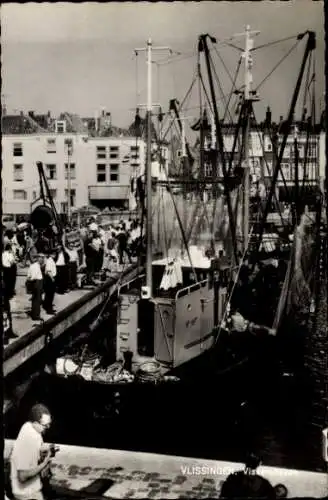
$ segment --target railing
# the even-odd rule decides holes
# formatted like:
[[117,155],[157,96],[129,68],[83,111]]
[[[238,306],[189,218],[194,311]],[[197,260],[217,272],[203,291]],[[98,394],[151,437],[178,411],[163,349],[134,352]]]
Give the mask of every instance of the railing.
[[122,284],[118,289],[118,294],[120,294],[122,289],[124,289],[124,292],[128,292],[132,283],[137,283],[137,282],[142,280],[146,275],[144,274],[140,275],[135,277],[131,280],[127,282]]
[[175,299],[176,301],[179,297],[184,296],[190,294],[191,292],[192,291],[205,287],[208,282],[208,279],[206,279],[191,285],[180,290],[176,293]]

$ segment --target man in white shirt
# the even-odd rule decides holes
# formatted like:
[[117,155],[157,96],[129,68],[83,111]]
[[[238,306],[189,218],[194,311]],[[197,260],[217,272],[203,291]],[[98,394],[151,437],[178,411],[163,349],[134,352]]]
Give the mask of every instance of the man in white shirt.
[[[41,475],[45,472],[51,461],[51,453],[49,448],[44,445],[42,435],[51,426],[51,416],[49,411],[44,405],[38,404],[32,407],[29,421],[23,425],[14,444],[10,459],[10,475],[12,492],[15,500],[44,500],[42,489]],[[47,453],[43,459],[41,455]]]
[[43,306],[46,312],[51,315],[56,313],[53,307],[53,302],[55,294],[56,286],[56,282],[57,268],[55,262],[55,252],[48,252],[46,258],[45,262],[44,279],[44,289],[45,295],[44,299]]
[[102,268],[103,264],[104,247],[103,242],[97,232],[93,232],[92,241],[91,240],[91,245],[94,251],[94,270],[99,273]]
[[78,250],[72,245],[74,244],[67,244],[66,248],[65,249],[67,253],[69,256],[69,261],[68,265],[69,275],[68,285],[69,289],[73,289],[77,288],[77,273],[79,265],[79,257]]
[[62,244],[58,247],[58,251],[56,260],[57,274],[56,279],[56,283],[57,293],[62,294],[67,293],[68,285],[68,269],[69,257],[63,245]]
[[38,254],[38,256],[31,264],[28,270],[27,277],[32,296],[31,311],[31,317],[34,321],[38,321],[41,319],[40,316],[42,297],[43,285],[43,277],[41,267],[44,261],[44,254]]
[[2,254],[3,277],[7,295],[11,299],[15,294],[15,286],[17,274],[17,268],[15,255],[11,243],[4,243],[4,250]]

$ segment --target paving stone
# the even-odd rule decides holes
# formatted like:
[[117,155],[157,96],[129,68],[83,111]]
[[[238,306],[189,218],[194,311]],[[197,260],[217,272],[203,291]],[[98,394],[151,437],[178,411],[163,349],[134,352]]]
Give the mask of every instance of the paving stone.
[[144,482],[148,482],[152,480],[153,479],[153,475],[151,473],[147,473],[147,475],[146,473],[143,479]]
[[153,490],[149,492],[147,496],[149,498],[155,498],[156,496],[159,492],[159,490]]
[[203,483],[211,484],[215,484],[215,480],[211,478],[204,478],[202,482]]
[[185,481],[186,483],[187,478],[186,476],[178,475],[180,476],[175,476],[177,477],[173,480],[173,484],[180,485],[184,483]]
[[130,498],[134,497],[135,493],[135,490],[129,490],[124,494],[124,498]]

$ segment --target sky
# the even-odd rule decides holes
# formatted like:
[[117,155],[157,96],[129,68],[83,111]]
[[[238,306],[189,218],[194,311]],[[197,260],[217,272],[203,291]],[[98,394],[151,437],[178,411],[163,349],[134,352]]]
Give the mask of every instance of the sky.
[[[315,30],[317,38],[316,63],[316,90],[318,111],[324,100],[324,1],[296,0],[287,2],[273,1],[249,2],[160,2],[90,3],[47,3],[5,4],[1,7],[2,55],[2,99],[9,113],[32,110],[38,113],[50,111],[54,116],[65,110],[85,116],[94,116],[96,110],[103,108],[112,113],[112,123],[118,126],[127,126],[133,121],[136,105],[146,103],[146,65],[144,52],[135,57],[134,49],[145,46],[148,38],[152,39],[154,46],[168,46],[173,52],[171,56],[166,50],[153,52],[153,102],[161,104],[163,110],[168,110],[169,99],[176,98],[182,101],[194,77],[197,63],[197,42],[199,34],[208,33],[218,38],[217,48],[211,52],[224,94],[228,94],[239,57],[239,51],[224,45],[222,41],[244,31],[247,24],[261,32],[254,39],[255,47],[309,30]],[[275,120],[286,114],[297,77],[305,45],[303,40],[292,53],[260,88],[260,101],[256,106],[257,116],[262,120],[266,107],[270,105]],[[255,88],[292,46],[296,40],[289,40],[254,52],[253,65],[253,78]],[[188,101],[187,113],[191,119],[197,116],[199,104],[199,89],[195,85]],[[236,37],[231,43],[243,47],[243,37]],[[207,82],[205,67],[202,61],[202,72]],[[243,84],[241,71],[237,87]],[[224,108],[219,106],[221,116]]]

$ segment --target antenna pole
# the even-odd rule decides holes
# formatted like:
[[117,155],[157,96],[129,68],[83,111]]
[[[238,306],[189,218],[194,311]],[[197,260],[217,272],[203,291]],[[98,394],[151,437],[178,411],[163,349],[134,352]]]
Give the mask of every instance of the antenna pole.
[[249,157],[249,144],[250,122],[251,93],[252,75],[251,71],[252,65],[252,58],[250,52],[253,46],[253,41],[250,36],[250,26],[247,26],[245,34],[245,50],[243,55],[245,66],[245,85],[244,96],[246,108],[245,118],[244,139],[244,171],[243,194],[243,250],[246,251],[248,245],[249,229],[250,194],[250,180]]
[[152,43],[150,39],[147,42],[147,157],[146,180],[147,204],[147,243],[146,266],[146,284],[149,290],[150,297],[152,297],[152,183],[151,160],[151,130],[152,98]]
[[[183,118],[181,118],[181,125],[182,153],[183,176],[184,181],[183,188],[183,229],[186,233],[187,229],[187,174],[187,160],[186,145],[185,126],[185,122]],[[184,245],[182,240],[182,257],[185,251]]]
[[151,141],[152,143],[151,127],[152,123],[151,119],[153,103],[152,102],[152,50],[169,50],[169,47],[153,47],[151,39],[148,39],[146,48],[135,49],[135,53],[146,50],[147,54],[146,64],[147,62],[147,103],[146,107],[147,113],[147,141],[146,182],[147,204],[147,232],[146,236],[147,240],[146,265],[146,285],[149,291],[149,296],[152,297],[152,182],[151,159]]

